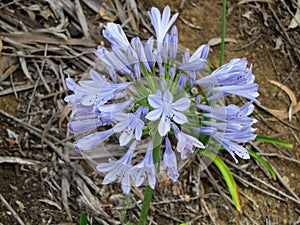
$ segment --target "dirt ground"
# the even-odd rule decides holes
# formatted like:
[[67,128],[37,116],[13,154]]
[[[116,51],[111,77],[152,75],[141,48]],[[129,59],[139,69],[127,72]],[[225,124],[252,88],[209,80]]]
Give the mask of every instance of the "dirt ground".
[[[0,224],[6,225],[15,224],[79,224],[80,212],[87,212],[89,224],[136,224],[139,216],[143,188],[136,188],[127,196],[121,193],[120,185],[101,186],[102,177],[77,153],[73,150],[70,144],[74,139],[67,132],[66,126],[70,109],[63,100],[67,92],[63,79],[69,74],[79,80],[92,65],[95,59],[91,51],[99,44],[107,44],[100,32],[107,21],[122,23],[127,34],[131,37],[137,34],[144,38],[152,36],[146,12],[152,5],[161,9],[168,3],[173,13],[179,12],[180,16],[176,23],[178,28],[180,45],[193,50],[203,43],[211,43],[210,62],[215,67],[219,65],[220,46],[217,39],[221,32],[221,23],[222,1],[187,0],[183,1],[138,1],[138,15],[127,8],[120,11],[122,5],[127,7],[131,1],[116,1],[106,2],[89,0],[61,1],[14,1],[2,0],[0,4],[0,182]],[[225,183],[220,173],[214,165],[203,171],[201,163],[195,158],[182,169],[179,181],[175,183],[167,182],[157,184],[148,224],[179,224],[185,222],[192,224],[264,224],[268,225],[283,224],[295,225],[300,223],[300,113],[300,88],[300,27],[288,28],[297,10],[297,1],[247,1],[227,0],[227,20],[225,62],[233,58],[246,57],[253,66],[253,72],[259,85],[259,100],[262,106],[257,106],[255,116],[259,121],[256,125],[258,135],[276,138],[292,144],[293,149],[267,143],[255,142],[248,146],[267,159],[277,172],[277,179],[273,180],[271,176],[261,164],[253,159],[235,164],[227,154],[220,154],[232,171],[237,182],[242,206],[240,213],[235,210]],[[270,79],[279,83],[271,83]]]

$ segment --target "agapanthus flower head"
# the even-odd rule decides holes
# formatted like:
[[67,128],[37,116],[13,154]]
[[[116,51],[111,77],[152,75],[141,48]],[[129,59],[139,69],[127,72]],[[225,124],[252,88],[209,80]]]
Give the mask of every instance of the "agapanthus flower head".
[[[178,31],[174,23],[178,14],[171,16],[171,11],[168,5],[161,14],[158,9],[153,7],[149,13],[156,36],[143,41],[138,37],[133,37],[130,42],[119,24],[108,23],[103,30],[103,35],[112,45],[112,50],[100,46],[94,50],[95,55],[99,58],[101,67],[90,71],[90,79],[76,82],[69,76],[66,80],[67,87],[74,93],[64,99],[72,104],[72,115],[68,127],[78,138],[74,144],[76,150],[84,154],[88,151],[97,151],[97,155],[101,155],[100,145],[107,146],[107,152],[111,152],[111,157],[105,162],[99,162],[96,166],[97,171],[105,174],[103,184],[120,182],[124,193],[129,193],[132,184],[138,186],[147,184],[154,189],[158,178],[158,160],[162,161],[162,168],[174,183],[179,179],[179,168],[181,163],[188,160],[200,150],[205,151],[209,143],[209,138],[226,149],[237,162],[236,156],[248,160],[249,155],[243,144],[256,138],[252,126],[257,121],[250,116],[254,109],[253,102],[256,102],[258,85],[254,81],[255,77],[252,72],[252,68],[247,68],[247,59],[233,59],[227,64],[204,76],[209,50],[209,45],[202,45],[193,53],[186,49],[182,51],[178,43]],[[232,104],[228,105],[221,101],[224,97],[231,94],[237,95],[250,100],[241,107]],[[110,140],[118,142],[120,150],[126,148],[126,152],[122,155],[115,156],[109,146]],[[147,146],[141,150],[140,146]]]

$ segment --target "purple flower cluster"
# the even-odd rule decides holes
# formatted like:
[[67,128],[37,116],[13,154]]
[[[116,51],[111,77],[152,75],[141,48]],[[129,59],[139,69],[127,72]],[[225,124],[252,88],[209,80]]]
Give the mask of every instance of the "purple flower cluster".
[[[152,37],[143,43],[138,36],[128,40],[120,25],[113,23],[108,23],[103,32],[104,37],[112,43],[112,51],[100,46],[93,52],[107,68],[107,76],[102,75],[93,70],[90,71],[91,80],[83,80],[76,84],[69,76],[66,80],[67,87],[75,93],[68,96],[64,99],[72,104],[72,119],[68,124],[70,131],[76,135],[80,134],[80,138],[74,143],[76,150],[83,152],[94,149],[112,136],[118,134],[120,146],[130,146],[125,154],[117,160],[110,157],[107,163],[101,163],[96,166],[97,171],[106,173],[103,183],[120,182],[124,193],[129,193],[132,184],[139,186],[147,183],[154,190],[157,177],[157,166],[152,157],[158,141],[153,139],[158,135],[162,141],[159,145],[164,151],[160,158],[164,169],[171,180],[175,182],[179,176],[177,162],[179,157],[183,160],[198,149],[205,149],[206,142],[202,143],[199,137],[205,135],[212,138],[223,146],[232,156],[236,160],[236,155],[244,159],[248,159],[249,155],[243,144],[255,138],[254,130],[251,125],[257,121],[249,116],[254,110],[253,102],[257,102],[256,98],[258,86],[255,82],[251,67],[247,68],[247,59],[233,59],[207,76],[201,77],[199,72],[208,65],[206,59],[209,52],[209,45],[202,45],[191,55],[189,51],[182,52],[178,51],[178,31],[174,23],[179,14],[170,16],[170,7],[166,6],[162,14],[157,8],[152,8],[149,15],[156,34],[156,39]],[[249,100],[244,106],[229,105],[223,106],[215,103],[231,93]],[[140,159],[140,153],[136,151],[138,143],[149,140],[148,149],[144,149],[144,158],[138,163],[132,163],[134,157]]]

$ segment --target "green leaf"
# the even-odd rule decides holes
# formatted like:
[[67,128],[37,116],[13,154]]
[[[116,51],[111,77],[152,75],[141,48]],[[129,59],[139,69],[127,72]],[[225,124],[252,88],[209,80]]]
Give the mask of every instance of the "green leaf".
[[258,136],[254,139],[257,141],[259,141],[263,142],[276,144],[289,148],[293,148],[293,145],[289,143],[276,139],[262,136]]
[[87,225],[87,217],[85,213],[83,212],[81,212],[80,219],[80,225]]
[[276,175],[273,169],[269,163],[259,155],[255,152],[251,150],[248,150],[247,148],[247,150],[250,155],[251,156],[257,160],[269,171],[272,176],[275,181],[276,179]]
[[241,208],[239,198],[238,189],[235,181],[228,167],[222,159],[216,155],[212,153],[206,153],[206,151],[203,155],[209,158],[213,161],[220,171],[226,183],[230,193],[233,201],[237,210],[241,212]]

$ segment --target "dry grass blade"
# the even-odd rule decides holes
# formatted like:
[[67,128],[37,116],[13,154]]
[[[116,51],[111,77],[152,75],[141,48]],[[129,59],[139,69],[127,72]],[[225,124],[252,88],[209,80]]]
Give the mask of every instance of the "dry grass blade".
[[51,200],[47,199],[40,199],[37,201],[42,202],[55,207],[59,210],[62,210],[62,207],[57,203]]
[[1,55],[3,47],[3,43],[1,39],[0,40],[0,58],[1,56]]
[[[70,195],[70,184],[68,180],[65,175],[62,176],[61,185],[61,196],[63,205],[67,213],[67,214],[69,221],[72,221],[72,217],[69,205],[68,198]],[[63,169],[63,174],[65,174],[67,173],[66,169]]]
[[[220,37],[218,38],[213,38],[208,41],[208,45],[213,46],[219,45],[221,43],[221,39]],[[230,42],[236,44],[237,44],[237,40],[233,38],[225,38],[225,42]]]
[[200,30],[203,29],[201,27],[193,24],[184,19],[183,17],[179,16],[179,19],[185,24],[191,27],[192,28]]
[[41,163],[41,162],[29,159],[24,159],[17,157],[9,157],[1,156],[0,159],[0,164],[3,163],[14,163],[26,165],[31,165],[36,166]]
[[284,91],[289,97],[291,101],[291,105],[294,106],[297,104],[297,100],[295,95],[291,89],[284,85],[279,82],[272,80],[268,80],[270,83],[275,85]]
[[[33,82],[32,76],[31,75],[28,69],[28,67],[26,61],[24,57],[19,57],[19,62],[20,60],[21,67],[25,75],[29,80],[29,81]],[[19,51],[18,50],[17,55],[23,55],[26,53],[23,51]]]
[[274,0],[241,0],[238,2],[238,6],[239,5],[252,2],[261,2],[265,3],[274,4]]
[[75,0],[75,6],[76,14],[80,23],[82,30],[84,34],[85,39],[90,39],[89,29],[88,28],[88,24],[86,18],[84,14],[79,0]]
[[18,33],[11,34],[5,33],[0,33],[0,37],[2,37],[4,41],[7,41],[13,43],[26,49],[37,49],[33,47],[28,45],[21,45],[23,44],[42,43],[46,44],[65,45],[69,45],[73,46],[76,45],[90,47],[95,47],[96,45],[95,41],[90,40],[71,38],[62,39],[62,38],[55,36],[50,36],[43,33],[18,32]]
[[[14,91],[19,92],[34,88],[35,86],[35,84],[25,84],[23,85],[19,85],[14,87],[16,88],[8,88],[2,91],[0,91],[0,96],[8,95],[9,94],[14,93]],[[46,79],[46,81],[48,84],[52,84],[55,83],[55,80],[51,79]],[[39,84],[37,85],[43,85],[42,81],[37,83]]]
[[300,110],[300,102],[297,102],[297,99],[295,95],[291,89],[284,85],[278,82],[273,80],[269,80],[270,83],[275,85],[281,89],[289,96],[291,103],[291,104],[288,110],[282,110],[266,108],[265,106],[265,108],[270,112],[281,119],[284,119],[289,118],[289,121],[291,121],[292,117],[292,115],[298,113]]

